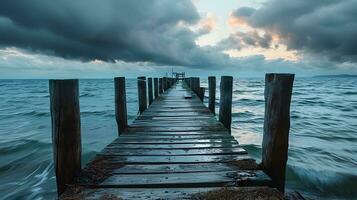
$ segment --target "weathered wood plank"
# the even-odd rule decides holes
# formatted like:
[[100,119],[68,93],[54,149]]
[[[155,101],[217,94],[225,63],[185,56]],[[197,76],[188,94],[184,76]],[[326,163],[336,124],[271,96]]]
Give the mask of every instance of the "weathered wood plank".
[[[206,195],[213,199],[217,199],[222,198],[222,194],[229,195],[226,199],[234,199],[242,197],[246,197],[247,199],[276,200],[285,200],[284,196],[275,189],[273,188],[258,186],[252,186],[250,187],[227,187],[223,189],[218,187],[206,187],[184,188],[115,188],[93,188],[84,190],[85,198],[89,200],[100,199],[105,197],[120,198],[124,197],[128,199],[139,200],[150,200],[159,198],[167,200],[188,199],[192,198],[195,199],[205,199]],[[199,196],[197,197],[198,192]]]
[[229,148],[211,149],[176,149],[172,150],[152,149],[133,149],[129,151],[125,149],[119,149],[113,148],[105,149],[99,154],[101,155],[126,156],[141,156],[145,155],[150,156],[176,156],[203,155],[226,155],[247,154],[247,153],[244,149],[237,147],[233,148]]
[[239,147],[238,141],[237,143],[224,143],[196,144],[173,144],[175,145],[169,144],[121,144],[113,145],[111,144],[106,147],[108,148],[118,148],[127,149],[129,150],[134,148],[157,149],[189,149],[208,148],[222,148]]
[[208,126],[202,127],[201,126],[197,127],[179,127],[181,126],[175,127],[156,127],[152,126],[154,127],[130,127],[125,130],[127,132],[125,133],[134,132],[143,132],[141,131],[150,132],[178,132],[197,131],[223,131],[227,129],[223,127],[212,126]]
[[140,175],[142,174],[129,175],[121,174],[114,175],[110,177],[102,183],[101,182],[100,187],[125,188],[139,188],[144,187],[157,188],[166,187],[164,188],[183,187],[215,187],[238,186],[249,186],[256,185],[254,186],[270,185],[270,179],[261,171],[227,171],[225,172],[206,172],[184,173],[155,174],[148,174]]

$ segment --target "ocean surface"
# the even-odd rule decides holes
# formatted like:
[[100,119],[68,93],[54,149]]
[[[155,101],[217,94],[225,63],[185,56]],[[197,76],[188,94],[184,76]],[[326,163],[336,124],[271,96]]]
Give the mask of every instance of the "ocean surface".
[[[301,191],[304,195],[318,199],[357,199],[357,78],[301,78],[297,77],[294,83],[291,110],[291,121],[289,155],[287,171],[287,189]],[[0,199],[54,199],[56,195],[56,189],[53,165],[51,137],[51,122],[49,110],[49,103],[48,80],[0,80]],[[114,109],[114,93],[113,80],[105,79],[101,80],[80,80],[80,102],[82,129],[82,145],[83,163],[85,163],[110,142],[117,137]],[[246,78],[244,79],[235,79],[233,97],[233,116],[232,133],[250,154],[259,161],[261,157],[261,149],[264,115],[264,78]],[[135,118],[138,113],[136,79],[127,79],[127,100],[129,123]],[[206,86],[208,81],[203,79],[201,85]],[[208,95],[206,91],[206,104]]]

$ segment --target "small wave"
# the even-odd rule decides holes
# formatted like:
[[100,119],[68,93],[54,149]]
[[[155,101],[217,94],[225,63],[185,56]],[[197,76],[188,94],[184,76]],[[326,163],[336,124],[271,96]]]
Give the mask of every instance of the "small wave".
[[97,95],[90,93],[84,93],[79,95],[81,96],[79,97],[94,97]]
[[39,148],[48,147],[46,146],[51,146],[51,144],[47,143],[40,142],[35,140],[22,139],[22,140],[6,142],[0,144],[0,153],[1,155],[19,151],[31,149],[34,147]]
[[254,116],[254,113],[247,111],[243,111],[245,112],[238,112],[232,113],[232,117],[234,118],[235,117],[250,117]]
[[94,116],[92,115],[97,116],[115,116],[114,110],[106,110],[102,111],[85,111],[81,112],[81,115],[84,116]]
[[312,193],[320,193],[324,194],[328,197],[334,196],[345,197],[354,197],[357,195],[357,191],[355,189],[355,184],[357,180],[357,176],[351,174],[345,173],[341,173],[325,170],[321,170],[311,169],[294,166],[287,164],[286,177],[288,184],[297,185],[304,185],[305,192]]
[[348,92],[344,92],[341,94],[348,95],[357,95],[357,92],[353,92],[349,91]]
[[50,112],[45,112],[33,111],[29,111],[31,112],[23,113],[24,116],[35,116],[37,117],[50,116]]

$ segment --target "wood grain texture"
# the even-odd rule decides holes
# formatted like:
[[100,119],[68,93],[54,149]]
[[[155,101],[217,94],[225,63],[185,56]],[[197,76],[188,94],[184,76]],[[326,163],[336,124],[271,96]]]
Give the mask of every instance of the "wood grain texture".
[[264,130],[262,149],[262,165],[267,173],[272,179],[276,187],[282,192],[284,192],[285,184],[285,171],[288,154],[288,144],[290,124],[290,107],[294,75],[292,74],[267,74],[265,81],[265,107]]
[[148,78],[148,93],[149,105],[151,105],[153,101],[153,83],[152,78]]
[[154,95],[155,99],[157,99],[159,95],[159,91],[158,78],[154,78]]
[[161,95],[163,92],[163,78],[159,78],[159,94]]
[[50,104],[52,127],[52,138],[53,146],[54,164],[57,186],[57,191],[59,195],[64,192],[68,184],[72,183],[75,177],[78,176],[81,170],[81,126],[80,119],[79,96],[79,88],[77,79],[73,79],[69,80],[49,80],[50,100]]
[[118,135],[120,135],[126,129],[128,125],[127,118],[127,114],[126,95],[126,90],[125,77],[116,77],[114,80],[115,88],[114,86],[115,92],[115,113],[118,130]]
[[232,110],[232,101],[233,81],[233,77],[231,76],[223,76],[221,77],[220,90],[220,102],[219,117],[219,121],[223,123],[223,124],[227,129],[231,129],[231,125],[232,117],[231,118]]
[[139,76],[137,80],[138,96],[139,112],[141,113],[145,111],[147,108],[147,100],[146,83],[146,78],[145,76],[141,76],[140,78]]
[[208,77],[209,94],[209,97],[208,106],[210,110],[214,115],[215,113],[215,109],[216,93],[216,78],[215,76],[212,76]]

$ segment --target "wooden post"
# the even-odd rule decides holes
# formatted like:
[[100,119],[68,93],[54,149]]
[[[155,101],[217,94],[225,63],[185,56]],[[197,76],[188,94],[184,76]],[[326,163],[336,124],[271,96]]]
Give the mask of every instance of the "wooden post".
[[204,99],[205,89],[204,87],[200,87],[199,91],[199,95],[198,95],[201,101],[203,102]]
[[215,108],[216,92],[216,78],[215,76],[212,76],[208,77],[209,93],[209,108],[214,115],[215,115]]
[[153,101],[153,89],[152,78],[148,78],[148,91],[149,105],[151,105]]
[[162,94],[163,92],[163,78],[159,78],[159,94]]
[[73,79],[71,80],[49,80],[50,102],[52,128],[52,137],[55,173],[56,174],[57,190],[58,195],[61,195],[65,190],[67,185],[73,182],[75,177],[78,176],[81,170],[81,129],[80,116],[79,93],[78,79]]
[[119,135],[124,132],[128,125],[127,120],[127,114],[126,95],[126,90],[125,77],[116,77],[114,78],[115,90],[115,110],[116,120],[118,128],[118,135]]
[[140,77],[138,77],[137,81],[138,91],[138,95],[139,111],[141,113],[147,109],[147,103],[146,86],[146,77],[144,76]]
[[158,90],[159,89],[158,86],[158,78],[154,78],[154,93],[155,99],[158,98],[159,93]]
[[194,80],[194,89],[193,89],[196,94],[199,95],[200,85],[200,78],[199,77],[195,77]]
[[219,121],[222,122],[225,127],[230,130],[231,129],[231,125],[232,99],[233,81],[233,77],[231,76],[223,76],[221,77],[220,90],[220,102],[219,117]]
[[189,86],[192,91],[193,91],[194,86],[193,88],[194,85],[193,82],[194,84],[193,77],[190,77],[189,84],[190,82]]
[[166,91],[167,89],[167,77],[163,77],[163,91]]
[[294,74],[266,74],[265,83],[265,108],[264,131],[262,146],[262,165],[264,170],[272,179],[274,185],[282,192],[284,192],[285,186],[285,170],[288,157],[288,143],[290,123],[290,107],[293,83],[294,79]]

